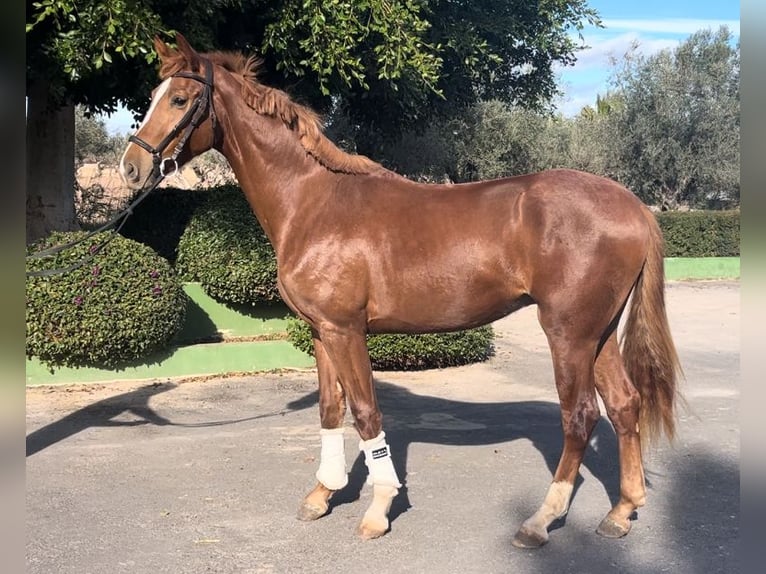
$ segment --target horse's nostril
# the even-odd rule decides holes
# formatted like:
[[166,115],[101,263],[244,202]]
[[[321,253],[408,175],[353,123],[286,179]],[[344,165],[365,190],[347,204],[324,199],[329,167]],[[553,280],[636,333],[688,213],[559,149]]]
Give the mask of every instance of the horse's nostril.
[[125,166],[125,175],[128,180],[132,182],[137,182],[139,178],[139,173],[137,167],[132,162],[128,162]]

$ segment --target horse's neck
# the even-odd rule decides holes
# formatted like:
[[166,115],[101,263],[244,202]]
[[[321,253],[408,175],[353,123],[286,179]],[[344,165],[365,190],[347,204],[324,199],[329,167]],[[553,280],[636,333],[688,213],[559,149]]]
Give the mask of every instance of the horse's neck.
[[303,199],[304,193],[313,173],[324,171],[305,151],[295,135],[279,121],[259,115],[245,104],[238,102],[237,107],[229,112],[223,123],[224,138],[220,150],[229,162],[245,195],[261,225],[278,254],[289,233],[290,223]]

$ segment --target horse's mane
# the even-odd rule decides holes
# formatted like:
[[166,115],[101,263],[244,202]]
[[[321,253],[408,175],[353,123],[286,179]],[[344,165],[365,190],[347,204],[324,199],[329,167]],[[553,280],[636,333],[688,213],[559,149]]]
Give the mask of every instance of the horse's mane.
[[[384,167],[362,155],[349,154],[341,150],[323,134],[321,120],[315,112],[304,106],[295,102],[283,91],[266,86],[256,80],[261,61],[255,56],[246,56],[240,53],[216,51],[200,55],[213,63],[220,66],[242,78],[242,96],[247,105],[260,114],[279,119],[291,130],[295,132],[304,149],[321,164],[331,171],[355,174],[390,173]],[[163,79],[183,69],[186,63],[184,58],[180,53],[178,58],[164,61],[160,70],[160,75]]]

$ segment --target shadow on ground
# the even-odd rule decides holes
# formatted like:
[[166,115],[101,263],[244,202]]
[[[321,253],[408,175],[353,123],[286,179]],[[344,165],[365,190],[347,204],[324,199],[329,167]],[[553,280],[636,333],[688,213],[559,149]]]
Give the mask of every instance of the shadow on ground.
[[[406,389],[377,378],[376,383],[379,405],[384,415],[384,424],[395,468],[403,485],[391,508],[390,517],[392,523],[410,507],[406,484],[408,451],[410,443],[430,443],[454,446],[470,446],[489,445],[524,439],[530,441],[543,457],[551,474],[555,471],[563,444],[559,404],[545,401],[530,401],[475,403],[415,394]],[[598,444],[598,450],[588,447],[583,464],[604,487],[613,505],[619,498],[619,470],[617,464],[617,439],[607,419],[602,419],[595,428],[591,444]],[[349,484],[331,498],[331,508],[358,500],[368,474],[361,453],[355,460],[349,472]],[[288,409],[319,400],[316,391],[287,404]],[[575,496],[582,479],[578,478],[575,487]],[[563,525],[561,521],[552,526],[553,530]],[[541,484],[541,496],[547,486]]]
[[[662,465],[666,475],[656,479],[666,481],[660,529],[643,533],[645,551],[637,551],[631,536],[621,541],[600,539],[591,528],[572,525],[562,530],[557,541],[536,552],[524,552],[510,547],[512,528],[508,529],[508,552],[523,563],[529,562],[529,571],[594,572],[604,571],[643,574],[658,572],[738,572],[739,472],[737,465],[704,449],[697,451],[671,452],[672,461]],[[404,485],[391,508],[392,523],[410,508],[406,482],[409,445],[413,443],[465,446],[489,445],[526,439],[540,452],[551,474],[555,470],[563,444],[558,403],[543,401],[475,403],[415,394],[406,389],[377,379],[378,396],[395,466]],[[148,385],[89,405],[29,434],[27,438],[27,457],[90,427],[147,425],[189,427],[230,425],[315,408],[319,396],[313,391],[287,403],[282,410],[242,418],[186,424],[178,424],[156,413],[149,405],[150,399],[160,393],[171,391],[176,385],[169,383]],[[616,437],[609,422],[602,418],[595,430],[591,444],[586,453],[583,465],[604,488],[613,505],[619,497],[619,474]],[[358,500],[367,474],[362,455],[352,463],[348,485],[331,499],[332,508]],[[535,510],[531,501],[511,501],[510,514],[525,517]],[[121,421],[113,419],[126,412],[134,414],[139,420]],[[572,548],[588,548],[587,556],[572,552]],[[562,526],[563,521],[553,524],[552,531]],[[540,484],[540,496],[547,486]]]
[[[310,407],[313,404],[309,401],[296,401],[294,406],[283,410],[240,418],[196,423],[176,423],[156,413],[149,405],[150,399],[158,394],[170,391],[178,386],[174,382],[149,384],[129,392],[120,394],[94,403],[71,413],[59,420],[30,433],[26,438],[26,456],[29,457],[54,444],[89,428],[96,427],[140,426],[145,425],[186,427],[193,428],[223,426],[276,416]],[[133,414],[139,420],[114,420],[125,413]]]

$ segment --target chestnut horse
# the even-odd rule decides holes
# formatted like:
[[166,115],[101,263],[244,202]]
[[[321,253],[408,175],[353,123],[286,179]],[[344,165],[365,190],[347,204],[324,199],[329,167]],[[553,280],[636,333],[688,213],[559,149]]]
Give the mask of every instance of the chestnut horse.
[[[318,374],[321,451],[316,487],[304,498],[298,516],[307,521],[326,514],[330,497],[347,483],[343,430],[346,403],[350,406],[374,495],[358,529],[363,538],[381,537],[389,528],[388,512],[400,486],[383,430],[366,343],[367,333],[418,333],[454,331],[483,325],[533,303],[550,346],[564,434],[563,453],[541,507],[517,530],[514,545],[534,548],[547,542],[549,524],[566,513],[589,436],[600,416],[596,392],[602,397],[619,443],[620,498],[597,528],[604,537],[621,537],[629,531],[631,514],[646,501],[641,440],[674,433],[674,403],[679,366],[664,307],[663,238],[652,213],[630,192],[612,180],[573,170],[559,170],[460,185],[415,184],[365,157],[342,152],[323,135],[318,117],[280,91],[257,82],[257,58],[230,53],[198,54],[179,33],[176,50],[156,38],[162,82],[154,92],[148,114],[125,150],[120,169],[132,189],[144,188],[197,155],[214,147],[227,158],[256,216],[274,247],[278,264],[278,285],[283,300],[311,326]],[[632,293],[621,347],[616,327]]]

